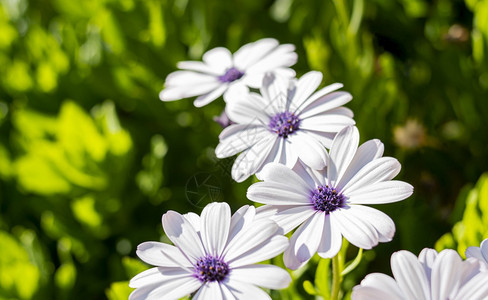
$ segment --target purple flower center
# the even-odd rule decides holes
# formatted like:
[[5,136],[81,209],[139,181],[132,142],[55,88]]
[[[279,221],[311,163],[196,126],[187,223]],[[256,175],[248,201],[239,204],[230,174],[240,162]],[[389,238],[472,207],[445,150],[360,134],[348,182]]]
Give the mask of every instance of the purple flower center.
[[320,186],[311,192],[311,199],[314,209],[318,211],[322,211],[328,214],[338,208],[344,207],[345,202],[345,198],[342,194],[337,192],[334,188],[332,188],[327,185],[323,186]]
[[241,77],[245,74],[236,68],[232,67],[228,69],[227,69],[224,75],[218,76],[219,81],[223,82],[224,83],[232,82],[241,78]]
[[270,130],[276,133],[280,136],[286,138],[286,137],[299,129],[300,119],[292,112],[287,111],[285,112],[276,114],[275,116],[271,118],[269,125]]
[[194,276],[202,282],[206,282],[221,281],[225,279],[229,272],[229,267],[225,262],[218,258],[214,257],[210,255],[204,257],[199,259],[194,266]]

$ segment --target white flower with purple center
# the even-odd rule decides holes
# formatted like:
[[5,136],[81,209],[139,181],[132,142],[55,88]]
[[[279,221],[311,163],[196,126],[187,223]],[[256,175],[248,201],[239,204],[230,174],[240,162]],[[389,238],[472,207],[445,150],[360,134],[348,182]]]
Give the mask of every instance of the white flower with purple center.
[[220,142],[215,151],[217,158],[225,158],[240,153],[232,168],[232,178],[240,183],[250,176],[260,171],[264,165],[270,162],[278,162],[292,168],[299,159],[307,165],[315,169],[323,169],[326,164],[326,157],[324,147],[329,148],[336,133],[346,126],[355,124],[352,111],[342,105],[350,101],[352,97],[349,93],[341,91],[334,92],[343,86],[337,83],[323,88],[315,92],[322,79],[322,73],[312,71],[304,75],[298,80],[288,80],[268,74],[264,79],[260,95],[256,93],[249,93],[232,94],[233,101],[227,101],[226,114],[233,123],[222,131],[219,137]]
[[192,293],[194,299],[271,299],[268,294],[257,286],[272,289],[286,288],[292,280],[287,271],[276,266],[256,263],[275,257],[288,247],[288,239],[279,233],[279,228],[274,221],[255,218],[256,209],[252,206],[241,207],[232,217],[229,205],[225,203],[211,203],[203,209],[201,217],[193,213],[183,215],[169,210],[162,218],[163,229],[175,246],[157,242],[145,242],[138,246],[137,255],[146,263],[156,266],[135,276],[130,282],[129,286],[135,289],[128,299],[178,299]]
[[242,90],[238,88],[247,87],[260,88],[265,73],[272,72],[280,76],[291,77],[295,76],[295,72],[289,68],[297,62],[297,56],[294,45],[288,44],[279,45],[278,40],[266,38],[243,46],[232,55],[228,49],[221,47],[211,49],[203,55],[203,62],[195,61],[187,61],[179,62],[177,67],[181,69],[168,75],[165,82],[165,87],[159,94],[161,101],[171,101],[191,97],[198,96],[194,102],[195,107],[201,107],[206,105],[232,89]]
[[488,272],[481,272],[480,262],[473,258],[463,261],[456,251],[449,249],[444,250],[439,253],[433,249],[426,248],[420,254],[418,258],[410,252],[404,250],[393,253],[391,260],[391,266],[393,277],[380,273],[373,273],[366,276],[359,285],[354,287],[351,298],[353,300],[375,300],[379,299],[398,300],[475,300],[488,299]]
[[472,257],[477,259],[481,261],[487,265],[488,268],[488,239],[486,239],[481,242],[480,247],[476,247],[472,246],[467,248],[465,252],[466,257],[468,258]]
[[327,168],[320,170],[313,170],[298,162],[292,170],[283,165],[274,163],[266,165],[257,177],[263,182],[256,183],[249,187],[247,195],[250,200],[265,204],[258,208],[258,216],[276,221],[285,234],[297,228],[290,239],[290,245],[284,254],[284,264],[291,269],[297,269],[308,261],[315,253],[324,258],[331,258],[338,253],[342,245],[342,236],[359,248],[370,249],[379,243],[391,241],[396,228],[390,217],[378,210],[364,205],[398,202],[410,196],[414,188],[408,183],[391,180],[399,173],[401,166],[396,159],[389,157],[382,157],[384,146],[379,140],[369,140],[358,148],[359,134],[356,127],[348,126],[338,133],[334,139],[329,154],[323,149],[324,154],[327,158]]

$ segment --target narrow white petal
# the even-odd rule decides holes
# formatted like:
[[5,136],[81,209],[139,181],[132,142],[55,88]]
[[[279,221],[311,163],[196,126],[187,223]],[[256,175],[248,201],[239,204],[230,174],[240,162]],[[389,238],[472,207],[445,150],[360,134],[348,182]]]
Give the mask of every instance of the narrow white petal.
[[229,276],[229,280],[231,281],[235,280],[252,284],[271,289],[282,289],[288,287],[291,281],[291,278],[288,272],[281,268],[273,265],[258,264],[231,269]]
[[245,231],[252,223],[256,214],[256,210],[254,206],[245,205],[237,210],[231,217],[231,221],[229,234],[228,243],[229,243],[241,232]]
[[267,105],[265,109],[268,114],[272,115],[284,112],[288,110],[287,103],[287,99],[291,80],[271,73],[267,73],[263,79],[263,85],[260,90],[263,97],[267,101]]
[[245,124],[252,124],[261,125],[264,127],[268,127],[270,121],[270,117],[265,113],[266,106],[266,102],[262,100],[261,96],[254,93],[240,95],[233,100],[228,102],[225,110],[230,120],[236,123]]
[[188,260],[181,252],[177,247],[163,243],[155,242],[145,242],[138,245],[136,253],[138,257],[148,264],[156,266],[171,267],[192,267],[192,264]]
[[[242,299],[263,300],[271,300],[271,297],[263,290],[259,288],[252,284],[235,280],[223,281],[223,284],[228,288],[237,299]],[[211,298],[204,298],[207,299],[213,299]]]
[[240,154],[237,158],[234,163],[231,171],[233,179],[238,182],[242,182],[243,181],[253,174],[261,170],[263,166],[263,162],[266,161],[271,150],[274,146],[277,141],[277,138],[273,136],[268,136]]
[[252,43],[247,44],[243,46],[234,53],[234,65],[239,69],[245,70],[251,65],[258,61],[262,56],[267,54],[279,45],[278,41],[271,38],[262,39]]
[[206,94],[214,90],[215,89],[219,88],[222,84],[218,82],[206,82],[204,83],[191,85],[191,89],[187,86],[177,86],[167,87],[159,93],[159,98],[163,101],[172,101],[190,97]]
[[370,249],[377,245],[379,241],[378,233],[372,225],[361,218],[350,212],[352,208],[346,209],[342,208],[334,211],[330,213],[331,221],[332,223],[336,224],[342,235],[352,244],[360,248],[366,249]]
[[384,182],[380,182],[354,190],[352,190],[347,194],[348,202],[355,204],[378,204],[391,203],[403,200],[409,197],[413,192],[413,188],[410,184],[400,181],[386,181]]
[[336,134],[336,132],[331,133],[331,132],[308,131],[307,131],[307,134],[311,137],[315,138],[322,146],[323,147],[327,149],[330,149],[334,138]]
[[481,272],[474,277],[461,288],[457,294],[452,300],[476,299],[488,299],[488,272]]
[[293,171],[305,182],[306,182],[310,191],[314,190],[317,186],[324,185],[325,185],[325,172],[317,171],[305,166],[303,162],[299,159],[293,168]]
[[199,258],[204,256],[205,252],[201,241],[199,236],[195,230],[191,223],[178,213],[173,211],[169,211],[163,215],[162,220],[163,228],[165,232],[168,237],[183,253],[186,256],[192,261],[195,261]]
[[481,242],[480,247],[482,254],[486,262],[488,263],[488,239],[486,239]]
[[140,273],[133,277],[130,281],[129,286],[133,288],[138,288],[149,285],[152,285],[156,283],[163,284],[171,281],[176,279],[192,277],[192,273],[188,270],[177,267],[156,267],[144,271]]
[[297,112],[301,118],[307,118],[339,107],[343,105],[352,100],[352,97],[350,93],[339,91],[341,92],[335,92],[325,95],[322,97],[311,102],[312,97],[308,99]]
[[313,94],[307,99],[301,103],[300,103],[298,107],[296,107],[295,112],[298,114],[305,108],[310,104],[330,93],[334,91],[343,87],[343,84],[339,83],[334,83],[332,84],[327,86],[321,89]]
[[262,243],[257,245],[253,248],[242,254],[230,263],[229,266],[231,268],[239,267],[253,264],[261,262],[275,257],[280,254],[288,248],[289,242],[287,237],[280,235],[276,235],[267,240]]
[[427,277],[429,281],[429,285],[430,285],[432,269],[434,265],[435,259],[436,259],[438,254],[436,250],[428,248],[424,248],[419,255],[418,259],[419,261],[422,265],[424,269],[426,276]]
[[129,300],[161,300],[178,299],[192,293],[198,289],[202,284],[199,280],[192,276],[187,277],[175,279],[161,283],[145,286],[138,288],[129,295]]
[[387,242],[391,241],[394,235],[395,231],[395,226],[393,220],[387,215],[379,210],[371,207],[359,205],[352,205],[348,212],[357,219],[361,219],[362,222],[371,226],[375,229],[378,237],[379,242]]
[[294,51],[295,47],[289,44],[284,44],[286,45],[281,45],[275,49],[271,51],[246,69],[246,72],[250,74],[256,74],[268,72],[271,72],[276,69],[282,67],[289,67],[295,64],[297,60],[298,56]]
[[232,55],[228,49],[221,47],[217,47],[206,52],[203,56],[203,61],[216,72],[223,75],[226,70],[232,66]]
[[226,300],[220,287],[220,283],[218,281],[214,281],[212,282],[208,282],[202,285],[201,287],[192,299],[195,300]]
[[347,169],[355,154],[358,148],[359,140],[359,132],[355,126],[347,126],[337,134],[332,144],[329,155],[329,159],[327,162],[327,166],[328,178],[331,185],[332,186],[336,187],[337,182],[339,182],[341,178]]
[[297,82],[290,109],[294,111],[303,104],[318,87],[322,80],[323,76],[321,72],[314,71],[310,71],[302,76]]
[[328,155],[326,150],[320,142],[310,135],[305,131],[299,131],[294,134],[287,137],[291,140],[291,142],[293,147],[301,161],[311,168],[317,170],[323,169],[326,165]]
[[351,180],[356,174],[360,170],[367,164],[375,159],[379,158],[383,155],[384,147],[383,143],[379,139],[374,139],[366,142],[361,145],[357,150],[355,155],[341,179],[335,187],[341,191],[345,184]]
[[277,205],[310,205],[310,191],[308,194],[302,193],[298,193],[293,186],[280,183],[272,182],[258,182],[249,187],[247,194],[247,198],[255,202],[266,204]]
[[465,252],[465,255],[467,258],[472,257],[477,259],[481,261],[485,261],[485,260],[482,253],[480,248],[478,247],[470,246],[472,247],[468,247]]
[[429,282],[422,266],[415,255],[407,251],[403,250],[392,254],[391,261],[391,267],[393,275],[404,294],[404,299],[410,299],[427,300],[431,299],[430,292]]
[[218,257],[222,252],[227,242],[230,227],[231,217],[230,206],[226,203],[211,203],[204,208],[201,215],[202,225],[201,237],[207,254],[211,254]]
[[459,287],[463,261],[456,251],[450,249],[446,249],[438,254],[432,270],[431,281],[432,299],[449,299],[453,292],[456,292]]
[[307,206],[269,205],[265,205],[257,208],[257,218],[268,218],[276,222],[281,229],[283,234],[286,234],[297,227],[313,215],[315,211],[311,205]]
[[204,94],[199,96],[195,99],[193,103],[195,107],[202,107],[208,104],[216,99],[222,95],[227,89],[227,85],[221,85],[206,94]]
[[245,150],[251,147],[260,141],[264,138],[271,135],[268,131],[259,125],[243,124],[232,124],[224,129],[221,133],[219,137],[220,141],[218,145],[215,150],[216,156],[219,158],[223,158],[232,156]]
[[178,87],[185,88],[189,90],[188,86],[189,87],[193,88],[198,85],[209,84],[217,84],[215,83],[221,84],[217,77],[209,74],[204,74],[196,72],[190,71],[176,71],[171,73],[166,77],[165,84],[165,88],[170,88]]
[[405,299],[401,290],[395,280],[391,277],[384,274],[378,273],[373,273],[368,275],[361,281],[361,285],[353,287],[352,298],[350,299],[359,300],[374,300],[381,299],[396,300],[400,300]]
[[230,264],[233,260],[237,259],[241,255],[252,249],[256,246],[268,240],[277,233],[278,228],[279,229],[278,225],[274,222],[270,220],[257,220],[245,231],[241,231],[238,236],[237,236],[231,241],[227,245],[222,256],[225,257],[225,261]]
[[203,73],[210,74],[216,76],[218,76],[223,75],[218,72],[219,71],[214,69],[202,62],[198,61],[180,61],[182,62],[178,62],[177,66],[179,69],[183,69]]
[[331,114],[328,112],[312,116],[305,119],[301,119],[299,128],[302,130],[310,130],[324,132],[337,132],[341,131],[344,127],[348,126],[355,125],[355,121],[350,117],[338,114]]
[[263,169],[260,173],[259,179],[266,182],[282,184],[289,185],[289,190],[293,191],[297,193],[303,194],[308,196],[311,190],[307,183],[295,172],[287,167],[281,164],[275,163],[268,163]]
[[194,228],[196,232],[200,232],[201,228],[201,220],[200,216],[195,213],[191,212],[188,213],[184,214],[183,213],[183,217],[189,221],[192,225]]
[[317,212],[295,231],[290,240],[290,247],[285,251],[284,258],[285,266],[293,270],[298,268],[307,262],[314,255],[318,248],[322,237],[325,218],[325,213]]
[[321,240],[317,251],[318,255],[324,258],[331,258],[335,256],[339,252],[342,245],[342,235],[336,224],[331,221],[330,215],[326,215],[324,222],[324,227]]
[[394,177],[400,172],[401,166],[399,162],[395,158],[387,157],[382,157],[372,161],[366,165],[353,176],[350,181],[344,184],[342,191],[344,194],[348,194],[357,189],[377,183],[382,181],[386,181],[390,180]]

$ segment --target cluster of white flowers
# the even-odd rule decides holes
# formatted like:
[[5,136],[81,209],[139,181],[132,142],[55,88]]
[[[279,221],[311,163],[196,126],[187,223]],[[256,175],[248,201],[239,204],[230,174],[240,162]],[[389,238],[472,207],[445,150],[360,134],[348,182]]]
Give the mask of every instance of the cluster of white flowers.
[[[203,55],[203,62],[185,61],[178,64],[180,70],[168,75],[160,97],[164,102],[197,96],[194,105],[200,108],[223,95],[226,104],[225,112],[230,124],[223,129],[215,153],[219,159],[239,154],[232,168],[232,178],[239,183],[255,174],[260,181],[248,188],[247,197],[251,200],[265,205],[256,209],[252,206],[243,206],[233,216],[227,203],[211,203],[204,208],[200,217],[192,212],[184,215],[171,211],[164,214],[162,220],[164,231],[175,246],[157,242],[146,242],[138,246],[137,255],[144,261],[156,267],[139,274],[130,281],[130,286],[136,288],[129,299],[176,299],[190,294],[195,299],[270,299],[269,295],[257,286],[272,289],[286,288],[291,280],[287,271],[273,265],[257,264],[283,253],[286,268],[296,269],[306,264],[315,253],[324,258],[335,257],[341,248],[343,237],[359,248],[370,249],[379,243],[392,241],[396,227],[387,214],[366,205],[389,203],[404,200],[412,194],[414,188],[406,182],[392,180],[400,171],[400,163],[392,157],[383,157],[383,144],[378,140],[370,140],[359,146],[359,135],[351,110],[343,106],[353,99],[349,93],[339,90],[343,84],[335,83],[319,89],[323,74],[313,71],[298,78],[290,67],[296,63],[295,46],[288,44],[281,45],[274,39],[263,39],[243,46],[232,55],[226,48],[214,48]],[[466,291],[479,285],[479,278],[486,281],[487,272],[479,276],[473,259],[463,262],[451,252],[436,253],[426,249],[419,258],[420,262],[407,251],[394,254],[392,258],[395,280],[383,274],[370,274],[353,292],[353,299],[445,299],[437,295],[448,295],[453,298],[485,293]],[[469,249],[469,255],[487,260],[486,247],[481,250]],[[444,261],[455,264],[455,268],[446,269]],[[455,272],[457,277],[446,275],[447,271]],[[295,230],[289,239],[283,235]]]

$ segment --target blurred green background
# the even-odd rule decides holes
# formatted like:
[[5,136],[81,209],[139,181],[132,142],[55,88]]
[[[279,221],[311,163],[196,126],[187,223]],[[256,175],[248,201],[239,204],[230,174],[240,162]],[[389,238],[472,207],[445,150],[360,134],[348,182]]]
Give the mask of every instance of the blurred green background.
[[[130,291],[126,281],[147,267],[136,258],[135,249],[140,242],[151,240],[168,241],[161,228],[160,217],[168,210],[198,213],[210,201],[228,201],[234,209],[249,203],[244,194],[252,179],[240,184],[233,182],[229,174],[233,159],[217,160],[214,153],[221,127],[211,119],[223,110],[222,99],[200,109],[193,108],[192,100],[163,103],[157,98],[167,76],[180,60],[199,60],[204,51],[221,45],[234,51],[244,44],[267,36],[296,45],[299,58],[295,68],[299,76],[312,69],[324,72],[324,85],[341,81],[354,98],[348,105],[354,111],[362,142],[377,137],[385,143],[385,154],[399,159],[404,168],[398,178],[415,185],[414,195],[402,203],[378,206],[393,218],[398,228],[393,241],[366,252],[360,266],[345,282],[346,291],[371,271],[389,272],[389,257],[394,250],[407,249],[417,254],[423,247],[439,247],[455,247],[478,246],[483,237],[488,237],[488,181],[486,177],[472,190],[483,172],[488,170],[488,1],[360,0],[339,1],[269,0],[202,1],[190,0],[36,0],[0,0],[0,299],[125,299]],[[288,291],[272,293],[275,298],[311,298],[312,288],[303,289],[303,282],[314,278],[315,268],[312,262],[310,268],[294,275],[296,282]],[[352,259],[357,250],[350,246]]]

